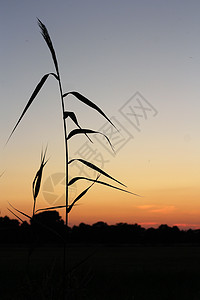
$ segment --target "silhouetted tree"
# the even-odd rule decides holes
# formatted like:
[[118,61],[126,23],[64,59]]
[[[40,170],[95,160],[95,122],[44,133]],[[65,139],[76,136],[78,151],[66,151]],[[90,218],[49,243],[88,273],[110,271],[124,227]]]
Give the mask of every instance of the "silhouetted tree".
[[19,238],[19,221],[15,219],[11,219],[7,216],[3,217],[0,217],[0,242],[18,242]]
[[149,244],[150,243],[156,243],[158,242],[158,238],[157,229],[150,227],[152,228],[148,228],[145,232],[144,236],[144,240],[143,240],[144,242]]
[[58,235],[62,234],[64,230],[64,222],[61,217],[57,211],[53,210],[54,211],[45,211],[34,215],[34,216],[31,220],[31,226],[35,235],[38,238],[36,239],[44,242],[51,241],[59,241],[59,237]]
[[[168,244],[189,243],[200,244],[200,230],[181,230],[176,226],[171,227],[166,224],[160,225],[157,229],[151,228],[146,229],[137,224],[119,223],[115,225],[109,225],[102,220],[91,225],[80,223],[79,226],[68,227],[69,233],[69,239],[71,242],[92,243],[114,243],[151,244]],[[65,228],[64,222],[58,212],[53,210],[51,211],[45,211],[34,215],[30,222],[30,224],[25,221],[20,224],[18,220],[8,218],[8,216],[0,217],[0,243],[28,243],[32,241],[37,244],[37,242],[63,242],[60,240]]]

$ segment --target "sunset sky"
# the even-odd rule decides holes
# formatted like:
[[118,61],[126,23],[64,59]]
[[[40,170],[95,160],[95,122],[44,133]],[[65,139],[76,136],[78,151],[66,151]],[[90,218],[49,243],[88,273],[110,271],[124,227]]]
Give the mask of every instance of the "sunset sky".
[[[38,17],[47,27],[57,53],[64,91],[78,91],[97,104],[112,120],[120,132],[113,130],[103,117],[71,96],[65,102],[67,109],[75,111],[82,127],[98,130],[108,134],[117,154],[112,152],[105,140],[100,136],[91,136],[94,143],[89,143],[85,137],[74,137],[69,141],[70,157],[80,157],[91,161],[128,186],[128,190],[142,196],[137,197],[96,184],[70,213],[69,224],[94,223],[101,220],[111,224],[121,222],[138,223],[146,227],[152,226],[156,227],[161,224],[176,225],[182,228],[200,228],[200,189],[199,185],[200,169],[200,83],[200,2],[181,0],[177,1],[149,0],[99,1],[54,0],[27,1],[1,0],[0,19],[0,37],[1,41],[0,54],[0,131],[0,173],[5,172],[0,179],[1,202],[0,207],[1,216],[10,215],[7,209],[9,201],[17,208],[31,215],[32,209],[32,181],[40,165],[41,150],[48,144],[47,157],[49,161],[45,167],[41,190],[38,199],[37,208],[64,203],[64,187],[63,182],[65,168],[64,161],[64,142],[61,105],[59,95],[58,84],[54,78],[49,78],[5,148],[6,141],[23,110],[33,90],[44,74],[54,71],[51,55],[41,35],[37,22]],[[81,170],[79,165],[75,164],[70,167],[70,176],[83,175],[96,176],[86,168]],[[78,183],[70,190],[70,201],[88,184]],[[73,129],[69,120],[68,128]],[[59,212],[64,215],[64,209]]]

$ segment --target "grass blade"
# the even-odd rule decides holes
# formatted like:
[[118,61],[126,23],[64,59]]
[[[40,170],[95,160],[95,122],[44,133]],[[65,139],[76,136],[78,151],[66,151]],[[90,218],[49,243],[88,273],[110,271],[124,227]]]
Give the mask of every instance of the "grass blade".
[[88,129],[74,129],[76,130],[72,130],[69,134],[67,138],[68,140],[73,136],[77,134],[100,134],[104,136],[107,140],[109,144],[113,151],[114,153],[114,149],[108,137],[104,134],[98,131],[96,131]]
[[42,177],[43,171],[43,169],[46,164],[48,160],[46,162],[45,160],[47,148],[47,146],[43,155],[43,151],[41,154],[41,164],[39,170],[37,172],[33,181],[32,187],[33,191],[34,204],[33,207],[33,216],[35,213],[36,199],[38,195],[40,189]]
[[69,213],[73,207],[75,203],[83,197],[94,184],[96,181],[97,183],[97,181],[100,176],[99,174],[96,179],[91,185],[79,194],[72,203],[72,204],[69,205],[67,209],[68,214]]
[[16,217],[23,223],[24,221],[17,215],[11,210],[8,208],[7,209]]
[[74,112],[69,111],[65,111],[64,114],[64,119],[67,119],[68,117],[72,119],[71,120],[77,125],[77,127],[81,128],[79,124],[76,116]]
[[57,206],[44,208],[36,210],[35,213],[42,211],[51,210],[62,208],[65,208],[67,206],[63,205],[61,206]]
[[118,131],[116,127],[112,122],[98,106],[90,100],[79,93],[75,91],[71,91],[73,92],[70,92],[63,94],[63,97],[65,97],[69,95],[70,94],[71,94],[77,98],[79,100],[90,107],[94,109],[98,112],[105,118],[106,118],[109,123],[112,124],[113,127]]
[[[81,127],[78,122],[78,121],[74,112],[66,111],[64,113],[64,119],[68,118],[69,117],[70,117],[72,121],[76,124],[77,128],[78,126],[80,130],[81,128]],[[90,141],[90,142],[94,143],[92,141],[87,134],[86,132],[85,134],[86,136]]]
[[97,181],[93,179],[85,177],[75,177],[73,178],[72,178],[68,184],[68,186],[72,185],[74,183],[79,180],[86,180],[99,183],[100,184],[116,189],[122,191],[133,195],[141,197],[139,196],[141,195],[136,194],[131,192],[117,187],[102,181]]
[[49,75],[53,75],[56,79],[58,79],[57,75],[53,73],[49,73],[45,75],[44,75],[36,87],[31,96],[20,117],[17,122],[10,135],[6,143],[7,144],[17,127],[21,120],[32,103],[35,98],[46,81],[49,76]]
[[31,219],[31,217],[23,212],[15,208],[12,204],[8,202],[11,207],[18,212],[23,215],[30,219]]
[[[36,223],[44,228],[48,230],[59,237],[62,241],[64,241],[63,237],[57,232],[48,226],[46,226],[46,225],[42,223],[37,220],[34,220],[35,222]],[[30,219],[32,219],[31,217],[15,208],[8,202],[11,207],[15,210],[22,214]],[[11,210],[8,208],[9,211],[14,215],[15,215],[20,221],[25,222]]]
[[121,185],[125,187],[127,186],[125,185],[111,176],[101,169],[95,165],[90,162],[87,161],[82,159],[72,159],[67,163],[69,164],[76,160],[77,161],[78,161],[93,169],[99,173],[100,173],[105,176],[115,181]]
[[[28,215],[17,209],[12,205],[8,202],[9,204],[12,208],[20,213],[25,216],[29,218],[30,219],[35,220],[33,221],[40,225],[46,229],[50,231],[54,234],[57,235],[60,239],[64,241],[63,237],[57,232],[52,228],[51,228],[40,222],[39,221],[32,218]],[[14,216],[18,217],[20,219],[17,215]],[[10,211],[13,213],[11,210]],[[23,220],[22,221],[23,223]]]
[[47,29],[45,25],[38,19],[38,24],[41,30],[41,33],[43,37],[46,42],[49,49],[51,53],[55,67],[56,71],[59,77],[58,61],[57,60],[55,51],[50,37]]

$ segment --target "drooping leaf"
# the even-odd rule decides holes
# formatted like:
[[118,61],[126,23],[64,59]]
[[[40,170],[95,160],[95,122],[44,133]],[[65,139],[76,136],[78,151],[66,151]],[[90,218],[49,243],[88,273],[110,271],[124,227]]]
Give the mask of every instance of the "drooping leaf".
[[42,177],[43,171],[43,169],[46,164],[48,160],[46,162],[45,160],[47,148],[47,146],[43,155],[43,151],[42,150],[41,157],[41,162],[39,170],[37,172],[33,181],[32,187],[33,191],[34,204],[33,207],[33,216],[35,212],[36,200],[37,197],[40,189]]
[[47,29],[45,25],[38,19],[38,24],[41,30],[41,33],[43,37],[46,42],[49,49],[51,53],[55,67],[57,73],[59,76],[58,62],[57,60],[55,51],[49,34]]
[[36,210],[35,213],[37,213],[41,211],[52,210],[61,208],[65,208],[66,206],[67,205],[63,205],[61,206],[57,206],[44,208]]
[[15,208],[12,204],[8,202],[11,207],[18,212],[23,215],[29,218],[30,219],[32,218],[27,214],[26,214],[23,212]]
[[101,169],[95,165],[90,162],[87,161],[82,159],[72,159],[67,163],[69,164],[73,162],[74,161],[78,161],[82,163],[101,174],[115,181],[125,187],[127,186],[125,185],[111,176]]
[[13,134],[20,122],[23,117],[28,109],[39,92],[42,87],[49,76],[49,75],[53,75],[56,79],[58,79],[57,75],[53,73],[49,73],[45,75],[44,75],[36,87],[30,98],[21,115],[12,131],[6,143],[7,144]]
[[69,111],[65,111],[64,114],[64,119],[67,119],[69,116],[73,122],[77,125],[77,127],[81,128],[79,124],[76,116],[74,112]]
[[[70,117],[72,121],[76,124],[77,128],[78,126],[80,130],[81,128],[81,127],[78,122],[78,121],[74,112],[66,111],[64,113],[64,119],[65,119],[69,117]],[[91,142],[93,143],[89,136],[88,137],[87,133],[85,133],[86,136],[90,141]]]
[[8,208],[7,208],[10,212],[22,222],[24,221],[16,214],[11,210]]
[[69,134],[67,138],[68,140],[73,136],[77,134],[100,134],[104,136],[108,142],[113,151],[114,151],[114,149],[108,137],[104,134],[98,131],[96,131],[88,129],[76,129],[72,130]]
[[[56,235],[64,241],[63,237],[60,234],[50,227],[42,223],[37,220],[36,219],[36,223],[40,225],[46,229],[50,231],[54,234]],[[28,218],[33,220],[33,218],[28,215],[17,209],[12,205],[8,202],[9,204],[12,208]],[[13,210],[8,209],[10,212],[14,214],[17,218],[23,222],[23,220],[13,212],[11,211]],[[35,222],[35,219],[34,220]]]
[[71,94],[77,98],[79,100],[90,107],[94,109],[98,112],[111,124],[112,124],[113,127],[118,131],[116,127],[112,122],[106,115],[97,105],[87,98],[78,92],[74,91],[73,91],[71,92],[70,92],[63,94],[63,98],[69,95],[70,94]]
[[76,181],[81,180],[85,180],[93,182],[98,182],[96,183],[101,184],[115,189],[128,193],[133,195],[141,197],[139,196],[141,195],[136,194],[131,192],[117,187],[102,181],[97,181],[94,179],[89,178],[85,177],[81,177],[81,176],[79,177],[75,177],[70,180],[68,184],[68,186],[69,186],[75,183]]
[[73,202],[69,205],[67,209],[67,213],[69,213],[73,207],[75,203],[83,197],[94,184],[96,182],[97,182],[100,176],[99,174],[92,184],[78,195]]

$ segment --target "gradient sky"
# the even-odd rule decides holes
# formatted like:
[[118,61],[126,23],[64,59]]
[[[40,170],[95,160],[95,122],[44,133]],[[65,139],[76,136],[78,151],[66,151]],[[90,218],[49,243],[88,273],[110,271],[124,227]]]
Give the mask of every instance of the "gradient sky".
[[[36,206],[40,208],[61,202],[64,187],[61,183],[55,186],[55,191],[51,192],[50,180],[57,178],[64,173],[64,149],[61,107],[57,83],[53,78],[49,79],[20,124],[9,143],[4,147],[6,141],[36,85],[44,74],[55,71],[48,48],[42,38],[37,23],[37,17],[47,26],[55,48],[59,62],[64,91],[79,91],[100,106],[121,131],[121,137],[115,133],[111,138],[117,152],[114,156],[100,137],[93,138],[94,143],[90,153],[92,162],[104,167],[107,172],[127,185],[129,190],[142,196],[137,197],[96,185],[89,191],[87,195],[73,210],[70,215],[70,225],[82,223],[92,223],[102,220],[112,225],[118,222],[139,223],[145,226],[157,226],[165,223],[186,228],[200,228],[199,174],[200,166],[199,116],[200,108],[200,34],[199,1],[127,1],[73,1],[66,0],[58,1],[43,0],[37,1],[21,1],[1,0],[0,19],[0,37],[1,41],[0,54],[0,87],[1,91],[0,106],[0,173],[6,170],[0,180],[1,202],[1,216],[8,214],[8,200],[18,208],[28,213],[32,211],[32,181],[39,166],[41,149],[48,145],[48,156],[50,160],[45,168],[42,189]],[[67,104],[68,109],[75,110],[82,126],[89,128],[107,130],[109,126],[101,116],[71,97]],[[74,137],[70,144],[70,157],[78,157],[78,152],[83,153],[87,144],[84,137]],[[137,98],[147,109],[145,114],[135,107],[136,112],[141,115],[137,131],[135,117],[130,114],[131,107],[138,106]],[[71,199],[86,185],[78,184],[71,192]],[[75,165],[70,168],[71,176],[78,175],[80,171]],[[44,192],[49,189],[49,199]],[[60,197],[54,199],[55,194]]]

